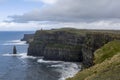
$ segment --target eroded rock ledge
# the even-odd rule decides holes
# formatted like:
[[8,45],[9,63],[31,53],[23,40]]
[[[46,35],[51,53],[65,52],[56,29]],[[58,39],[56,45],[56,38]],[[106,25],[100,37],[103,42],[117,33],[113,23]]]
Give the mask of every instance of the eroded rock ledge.
[[29,43],[28,54],[28,55],[37,56],[44,56],[44,59],[51,60],[59,60],[68,61],[83,62],[83,64],[87,67],[89,67],[93,65],[94,64],[93,62],[94,54],[93,56],[94,51],[110,41],[117,39],[120,39],[120,32],[118,31],[105,31],[91,30],[87,30],[69,29],[56,29],[54,30],[42,30],[36,31],[35,36],[34,34],[34,39],[33,41]]
[[25,42],[29,43],[33,41],[34,34],[24,34],[24,37],[20,40],[23,41],[27,41]]

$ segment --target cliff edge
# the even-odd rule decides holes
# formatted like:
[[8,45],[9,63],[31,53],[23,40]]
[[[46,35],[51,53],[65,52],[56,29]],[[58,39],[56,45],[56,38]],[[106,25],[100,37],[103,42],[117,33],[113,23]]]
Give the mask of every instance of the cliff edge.
[[95,65],[87,69],[85,69],[82,71],[81,71],[74,76],[76,77],[66,79],[69,80],[120,80],[120,42],[119,40],[115,40],[115,41],[110,42],[107,44],[106,44],[102,47],[100,49],[96,50],[94,54],[95,54],[94,61]]
[[119,41],[120,37],[119,31],[109,31],[91,30],[83,30],[67,28],[62,28],[62,29],[44,30],[38,30],[34,35],[33,41],[29,43],[28,54],[28,55],[35,56],[42,56],[45,58],[43,59],[52,60],[58,60],[69,61],[82,62],[84,65],[84,67],[89,67],[93,65],[94,64],[93,62],[94,58],[94,54],[93,54],[95,50],[96,50],[102,46],[110,41],[112,41],[118,39]]
[[24,34],[24,37],[20,40],[22,41],[26,41],[28,43],[32,42],[34,37],[34,34]]

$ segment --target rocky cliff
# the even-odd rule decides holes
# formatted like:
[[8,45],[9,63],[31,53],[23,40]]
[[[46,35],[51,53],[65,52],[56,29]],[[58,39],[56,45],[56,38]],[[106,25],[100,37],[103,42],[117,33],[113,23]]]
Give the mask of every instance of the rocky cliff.
[[93,65],[93,61],[94,55],[93,56],[94,51],[102,46],[108,42],[113,40],[116,39],[120,39],[120,35],[119,31],[103,31],[91,30],[87,30],[69,29],[60,29],[56,30],[42,30],[36,31],[35,35],[34,36],[34,40],[31,42],[30,43],[28,50],[28,55],[37,56],[44,56],[44,59],[53,60],[73,61],[81,61],[86,66],[84,67],[88,67],[92,65]]
[[34,34],[24,34],[23,40],[22,38],[21,41],[27,41],[27,43],[29,43],[33,41]]
[[98,49],[94,52],[95,55],[94,60],[94,64],[95,62],[94,66],[91,67],[78,72],[74,77],[66,79],[69,80],[120,80],[120,40],[115,40],[110,42],[109,42],[100,48]]
[[82,47],[82,52],[81,50],[83,58],[83,62],[85,65],[85,67],[89,67],[95,63],[93,63],[94,55],[95,54],[93,54],[95,50],[96,50],[101,47],[105,44],[109,42],[118,39],[116,40],[120,40],[120,34],[106,33],[94,32],[90,32],[92,33],[87,33],[85,36],[85,37]]

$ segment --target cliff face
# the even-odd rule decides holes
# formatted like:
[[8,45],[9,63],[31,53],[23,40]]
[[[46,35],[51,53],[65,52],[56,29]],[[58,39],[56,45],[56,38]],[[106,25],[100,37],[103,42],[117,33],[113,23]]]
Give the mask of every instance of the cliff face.
[[27,41],[27,43],[29,43],[33,41],[34,34],[24,34],[23,40],[22,38],[21,41]]
[[118,39],[120,39],[120,35],[113,34],[107,33],[89,33],[87,34],[86,34],[82,47],[83,62],[85,65],[85,67],[89,67],[95,63],[93,63],[94,55],[95,54],[93,54],[95,50],[96,50],[101,47],[105,44],[116,39],[120,40]]
[[35,34],[34,39],[30,44],[28,50],[28,55],[37,56],[44,56],[44,59],[52,60],[56,60],[71,61],[80,61],[84,63],[86,67],[93,65],[93,61],[94,55],[93,56],[94,51],[102,46],[108,42],[113,40],[116,39],[120,39],[120,35],[116,33],[106,32],[90,31],[73,30],[53,30],[47,31],[40,30],[42,31],[37,31]]
[[28,51],[28,55],[37,56],[44,56],[44,59],[57,60],[72,61],[81,61],[82,59],[81,47],[83,42],[84,37],[82,36],[78,36],[74,34],[63,31],[53,32],[54,33],[49,33],[45,31],[39,31],[37,32],[36,33],[34,39],[34,41],[30,43]]
[[110,42],[109,42],[100,48],[98,49],[94,52],[95,55],[94,60],[94,64],[95,62],[94,66],[91,67],[83,70],[79,72],[72,78],[66,79],[67,80],[120,80],[120,75],[119,77],[120,73],[120,40],[115,40]]

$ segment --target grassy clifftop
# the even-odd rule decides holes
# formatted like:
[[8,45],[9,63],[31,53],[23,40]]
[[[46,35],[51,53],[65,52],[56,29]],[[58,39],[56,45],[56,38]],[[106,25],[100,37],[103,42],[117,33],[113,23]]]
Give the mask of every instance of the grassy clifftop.
[[98,34],[102,33],[100,34],[105,34],[109,33],[111,35],[116,34],[116,36],[119,36],[120,32],[119,30],[92,30],[82,29],[68,28],[61,28],[59,29],[44,30],[40,31],[42,30],[38,30],[36,34],[44,33],[48,33],[51,34],[55,32],[65,31],[66,32],[73,33],[77,35],[84,35],[88,33],[97,34],[98,32]]
[[95,54],[95,61],[94,59],[95,65],[89,68],[82,71],[75,75],[75,77],[67,79],[68,80],[120,80],[120,41],[116,40],[116,41],[109,42],[109,43],[105,45],[101,48],[97,50],[94,54]]

